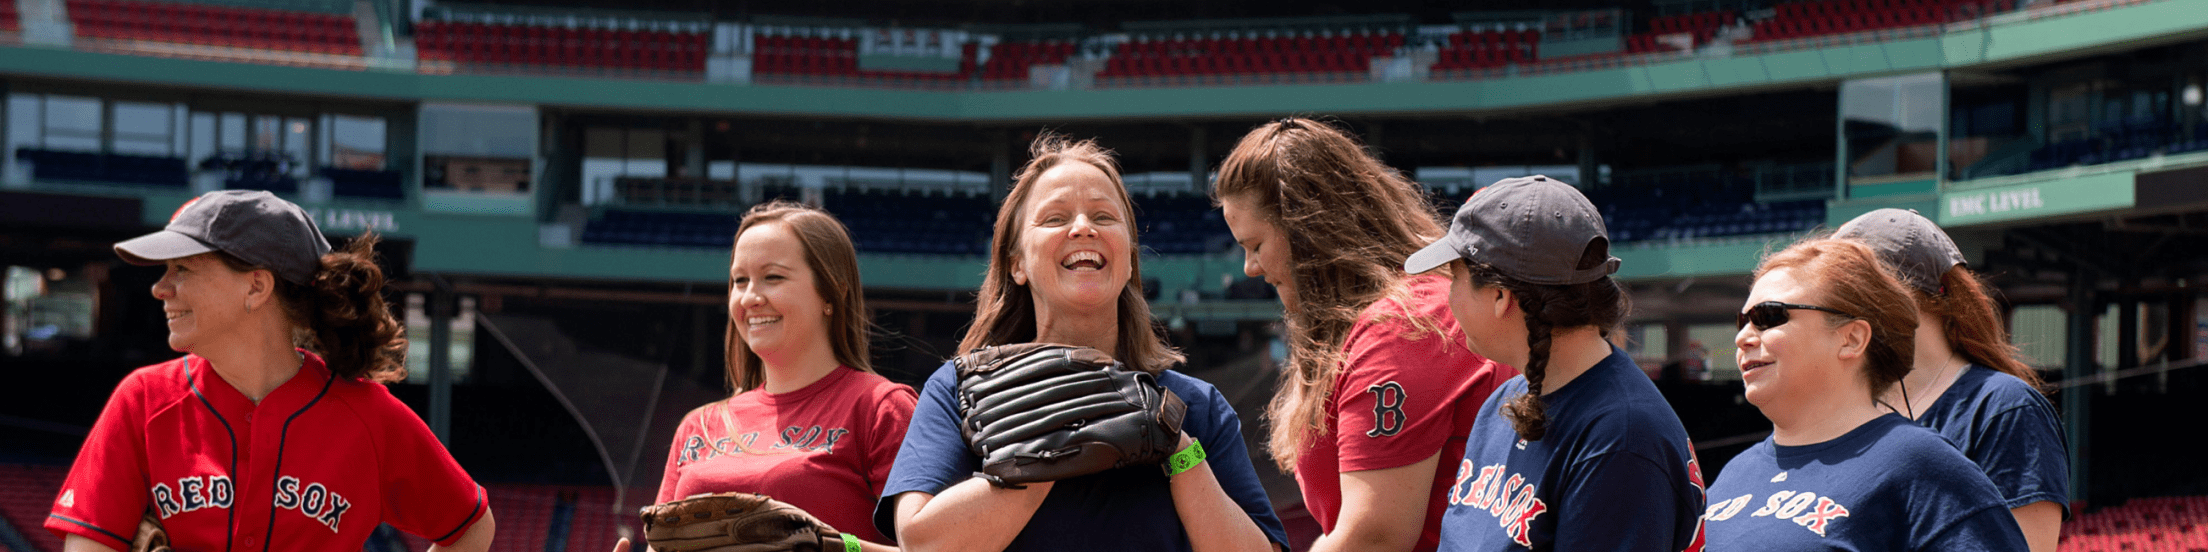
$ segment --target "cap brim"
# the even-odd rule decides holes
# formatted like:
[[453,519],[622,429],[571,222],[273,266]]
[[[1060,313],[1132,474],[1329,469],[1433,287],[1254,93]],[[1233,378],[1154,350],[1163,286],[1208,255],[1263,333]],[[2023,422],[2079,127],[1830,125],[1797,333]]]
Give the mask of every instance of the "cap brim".
[[115,244],[114,248],[119,257],[132,264],[144,266],[157,265],[165,261],[215,251],[215,248],[198,240],[180,233],[164,230]]
[[1453,240],[1447,235],[1409,256],[1404,263],[1404,268],[1408,274],[1418,274],[1430,271],[1462,258]]

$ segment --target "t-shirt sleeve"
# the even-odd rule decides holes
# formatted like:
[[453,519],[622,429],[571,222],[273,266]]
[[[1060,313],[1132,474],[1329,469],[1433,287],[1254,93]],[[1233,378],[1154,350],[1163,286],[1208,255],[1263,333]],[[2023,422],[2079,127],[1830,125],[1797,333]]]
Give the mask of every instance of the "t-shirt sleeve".
[[955,366],[946,361],[925,383],[916,400],[911,419],[893,465],[888,471],[874,515],[875,528],[895,540],[894,514],[897,495],[914,491],[935,494],[968,477],[980,468],[980,460],[969,453],[958,426],[962,419],[956,405],[955,391],[956,383]]
[[890,383],[875,402],[870,415],[866,455],[866,476],[872,492],[878,497],[884,491],[895,461],[899,454],[918,399],[916,392],[906,385]]
[[2012,513],[2005,509],[1985,508],[1970,516],[1958,520],[1943,530],[1930,536],[1922,545],[1912,549],[1913,551],[1938,552],[2006,552],[2028,550],[2028,546]]
[[1214,388],[1204,386],[1208,393],[1197,399],[1205,402],[1205,414],[1200,421],[1205,422],[1199,426],[1192,419],[1187,428],[1190,434],[1201,443],[1215,478],[1224,490],[1246,513],[1270,541],[1285,548],[1287,544],[1284,526],[1272,508],[1268,497],[1257,475],[1241,432],[1240,420],[1229,401]]
[[1433,334],[1417,340],[1405,339],[1401,322],[1358,325],[1347,343],[1346,369],[1331,399],[1338,415],[1334,434],[1342,471],[1376,470],[1410,465],[1435,454],[1451,436],[1457,397],[1453,396],[1465,376],[1448,369],[1455,360],[1446,353],[1444,338]]
[[475,523],[482,518],[489,507],[484,489],[475,483],[418,416],[378,386],[376,401],[385,402],[375,420],[384,428],[383,458],[378,468],[384,480],[383,521],[403,531],[429,539],[441,546],[451,546]]
[[143,431],[144,418],[139,410],[145,377],[140,372],[126,378],[114,391],[87,436],[44,523],[44,527],[61,538],[72,534],[89,538],[113,548],[126,549],[147,506],[150,483],[146,470]]
[[1550,509],[1558,514],[1557,526],[1574,529],[1557,531],[1554,549],[1665,552],[1676,552],[1681,544],[1681,518],[1701,515],[1700,505],[1682,513],[1677,497],[1686,474],[1669,473],[1658,463],[1636,453],[1620,451],[1602,455],[1574,467],[1574,475],[1557,496],[1563,507]]
[[2065,441],[2051,406],[2039,397],[2024,397],[2031,401],[1989,416],[1982,427],[1977,454],[1972,459],[1999,490],[2006,508],[2013,509],[2041,501],[2051,501],[2062,507],[2065,517],[2069,516],[2068,495],[2068,470]]
[[677,499],[681,481],[680,466],[686,463],[682,457],[686,454],[704,454],[704,447],[710,446],[710,442],[704,439],[700,418],[713,411],[716,403],[711,403],[691,411],[685,415],[671,442],[666,459],[662,479],[655,498],[655,503],[665,503]]

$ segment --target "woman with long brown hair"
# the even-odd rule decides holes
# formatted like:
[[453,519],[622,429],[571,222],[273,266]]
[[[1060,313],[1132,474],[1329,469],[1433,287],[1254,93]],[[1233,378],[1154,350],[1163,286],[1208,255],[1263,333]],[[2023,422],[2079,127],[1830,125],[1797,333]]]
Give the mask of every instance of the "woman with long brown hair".
[[663,503],[702,493],[745,492],[764,494],[805,510],[842,533],[843,549],[896,550],[871,522],[871,508],[882,489],[912,413],[916,395],[910,387],[887,380],[872,370],[867,335],[871,319],[863,298],[854,246],[844,226],[827,212],[800,204],[778,201],[755,206],[742,218],[732,250],[725,367],[734,395],[688,412],[672,443],[657,501]]
[[955,366],[948,362],[928,379],[875,515],[877,526],[908,550],[977,552],[1062,550],[1267,551],[1286,540],[1245,451],[1238,418],[1224,396],[1209,384],[1168,369],[1183,358],[1163,341],[1141,292],[1132,203],[1110,153],[1090,141],[1072,141],[1046,133],[1031,146],[1032,158],[1019,172],[996,220],[991,258],[979,296],[976,318],[960,344],[961,354],[989,346],[1035,342],[1061,343],[1098,349],[1134,368],[1155,374],[1157,381],[1187,404],[1178,456],[1194,452],[1209,457],[1175,473],[1140,465],[1017,488],[1000,488],[975,475],[981,465],[961,434]]
[[142,519],[158,521],[177,550],[358,550],[382,523],[433,541],[432,550],[487,550],[497,529],[484,493],[417,415],[382,384],[405,379],[403,328],[383,300],[385,277],[375,258],[372,232],[335,251],[306,211],[266,191],[226,190],[204,194],[182,206],[163,230],[114,245],[117,255],[131,264],[166,266],[150,293],[163,304],[169,347],[185,356],[133,371],[118,384],[83,445],[44,526],[64,539],[65,552],[131,549]]
[[2014,551],[2026,549],[2022,535],[1991,482],[1941,437],[1884,408],[1878,399],[1911,371],[1917,315],[1910,296],[1867,247],[1849,240],[1806,239],[1768,257],[1755,270],[1753,287],[1739,316],[1735,341],[1746,397],[1773,423],[1772,435],[1732,458],[1709,489],[1708,550],[1771,552],[1846,550],[1931,551]]
[[2068,508],[2067,448],[2054,407],[2040,391],[2039,373],[2022,363],[2002,324],[1995,304],[1950,237],[1930,220],[1912,211],[1884,208],[1861,215],[1837,229],[1834,237],[1862,242],[1876,251],[1883,265],[1908,285],[1918,311],[1913,367],[1881,402],[1949,439],[1993,481],[2030,542],[2032,552],[2054,552]]
[[1441,274],[1407,275],[1400,262],[1444,232],[1420,187],[1374,157],[1342,129],[1311,119],[1285,118],[1254,128],[1224,160],[1211,194],[1245,254],[1244,272],[1274,285],[1285,309],[1291,351],[1279,390],[1268,408],[1270,453],[1282,470],[1294,474],[1322,534],[1311,550],[1435,550],[1446,497],[1480,401],[1517,372],[1471,352],[1447,306],[1449,279]]

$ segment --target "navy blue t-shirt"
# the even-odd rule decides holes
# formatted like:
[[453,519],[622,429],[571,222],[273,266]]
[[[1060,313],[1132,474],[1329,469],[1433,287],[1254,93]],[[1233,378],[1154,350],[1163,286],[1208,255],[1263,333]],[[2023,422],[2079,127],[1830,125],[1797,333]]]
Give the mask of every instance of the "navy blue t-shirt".
[[1529,389],[1523,375],[1507,381],[1485,401],[1473,426],[1442,523],[1440,550],[1452,552],[1536,550],[1638,550],[1672,552],[1702,548],[1700,517],[1704,503],[1703,480],[1684,427],[1646,375],[1622,352],[1613,348],[1611,355],[1546,397],[1548,429],[1542,441],[1522,441],[1498,408]]
[[2053,406],[2045,396],[2015,376],[1975,364],[1968,366],[1945,392],[1921,413],[1917,421],[1950,441],[1992,481],[2008,508],[2012,509],[2042,501],[2051,501],[2061,506],[2067,518],[2069,512],[2066,442]]
[[[1169,482],[1159,466],[1133,466],[1055,482],[1038,510],[1005,551],[1131,550],[1188,551],[1192,548],[1171,497]],[[901,449],[889,474],[874,517],[877,528],[894,539],[895,499],[900,493],[915,491],[936,494],[971,477],[980,467],[979,458],[971,454],[958,426],[963,419],[957,406],[955,365],[947,362],[925,382]],[[1274,512],[1251,463],[1240,430],[1240,421],[1227,399],[1210,384],[1171,370],[1159,374],[1159,381],[1189,406],[1182,430],[1202,444],[1213,473],[1224,491],[1240,506],[1273,543],[1286,543],[1284,527]]]
[[1709,489],[1711,503],[1705,515],[1710,551],[1772,552],[1847,550],[1972,552],[2029,550],[2017,523],[1987,478],[1943,438],[1897,414],[1888,414],[1865,423],[1838,438],[1811,445],[1781,447],[1768,438],[1734,457]]

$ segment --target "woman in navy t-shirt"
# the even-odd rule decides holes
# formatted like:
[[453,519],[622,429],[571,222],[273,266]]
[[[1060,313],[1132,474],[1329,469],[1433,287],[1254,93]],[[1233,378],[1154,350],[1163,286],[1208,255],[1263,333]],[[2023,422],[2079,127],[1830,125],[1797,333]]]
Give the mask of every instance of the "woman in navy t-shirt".
[[960,346],[961,352],[1012,343],[1047,342],[1092,347],[1150,373],[1187,404],[1181,451],[1208,451],[1208,459],[1170,477],[1157,466],[1131,466],[1019,488],[998,488],[972,475],[981,468],[959,430],[955,368],[948,362],[927,380],[875,512],[875,525],[909,551],[993,552],[997,551],[1136,550],[1213,552],[1272,550],[1287,539],[1250,462],[1237,415],[1224,396],[1208,383],[1166,369],[1183,358],[1160,339],[1136,277],[1139,273],[1131,200],[1109,153],[1089,141],[1073,142],[1047,134],[1034,144],[1034,157],[1020,172],[998,215],[990,261],[980,293],[976,317]]
[[1483,189],[1459,209],[1446,236],[1409,257],[1405,269],[1416,274],[1447,266],[1452,279],[1449,304],[1473,351],[1501,363],[1520,366],[1524,375],[1507,381],[1486,399],[1472,425],[1441,522],[1440,551],[1591,550],[1701,550],[1702,479],[1684,428],[1652,383],[1629,358],[1606,339],[1607,330],[1622,320],[1628,307],[1623,291],[1610,277],[1620,263],[1610,255],[1601,216],[1578,191],[1561,182],[1538,176],[1505,180]]
[[2055,552],[2067,506],[2068,469],[2066,444],[2054,406],[2040,391],[2040,376],[2020,360],[2003,327],[1996,307],[1952,240],[1930,220],[1912,211],[1882,208],[1865,214],[1840,227],[1833,237],[1861,242],[1874,250],[1885,267],[1909,287],[1919,312],[1915,343],[1914,369],[1887,393],[1882,402],[1899,413],[1949,439],[1992,480],[2035,552]]
[[1813,238],[1768,257],[1756,271],[1755,285],[1739,318],[1735,342],[1747,398],[1773,422],[1773,435],[1732,459],[1711,487],[1705,517],[1711,551],[1889,550],[1894,551],[2017,551],[2027,549],[2020,531],[1990,481],[1941,437],[1883,408],[1876,398],[1908,373],[1914,347],[1915,306],[1899,282],[1881,268],[1872,250],[1852,241]]

